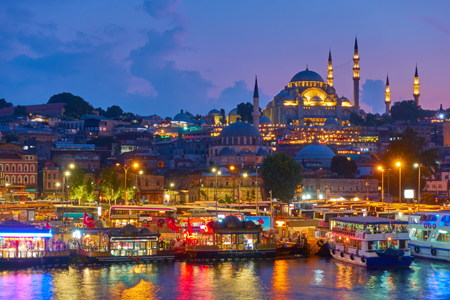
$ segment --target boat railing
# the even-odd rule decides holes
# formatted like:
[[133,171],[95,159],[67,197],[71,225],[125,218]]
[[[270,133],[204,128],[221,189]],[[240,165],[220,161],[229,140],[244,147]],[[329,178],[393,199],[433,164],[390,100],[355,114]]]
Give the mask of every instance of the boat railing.
[[15,258],[40,258],[50,256],[59,256],[67,254],[70,252],[63,249],[55,251],[33,250],[16,251],[16,249],[11,249],[13,250],[0,250],[0,258],[8,259]]
[[408,229],[402,229],[396,228],[384,230],[375,230],[365,229],[367,230],[343,229],[333,228],[332,231],[334,234],[338,234],[353,237],[361,238],[365,238],[365,235],[377,234],[396,233],[408,233]]

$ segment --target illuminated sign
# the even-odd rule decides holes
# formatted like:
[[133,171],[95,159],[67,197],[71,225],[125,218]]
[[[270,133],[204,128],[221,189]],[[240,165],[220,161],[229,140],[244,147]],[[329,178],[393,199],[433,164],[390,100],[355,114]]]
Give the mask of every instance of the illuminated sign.
[[266,216],[245,216],[244,219],[246,221],[253,221],[255,224],[260,225],[262,226],[263,230],[270,229],[270,217]]
[[10,232],[6,232],[0,233],[0,237],[50,237],[48,238],[52,237],[52,234],[50,229],[50,232],[46,233],[24,233]]
[[412,189],[405,189],[404,192],[404,198],[407,199],[414,199],[414,190]]

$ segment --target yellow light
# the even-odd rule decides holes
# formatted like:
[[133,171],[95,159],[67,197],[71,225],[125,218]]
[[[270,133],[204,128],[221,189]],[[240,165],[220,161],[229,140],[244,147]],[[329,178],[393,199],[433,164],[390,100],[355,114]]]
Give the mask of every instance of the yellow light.
[[234,170],[236,168],[234,166],[230,166],[230,170]]
[[382,167],[380,166],[378,166],[378,170],[383,171],[384,171]]
[[139,166],[138,162],[137,164],[136,162],[133,166],[136,168]]
[[216,168],[212,168],[212,172],[215,173],[216,172]]
[[396,162],[396,166],[399,167],[401,166],[401,163],[400,162]]
[[244,172],[243,177],[247,178],[245,177],[248,177],[248,175],[249,174],[245,173]]
[[70,172],[68,171],[66,171],[65,174],[65,176],[70,176]]

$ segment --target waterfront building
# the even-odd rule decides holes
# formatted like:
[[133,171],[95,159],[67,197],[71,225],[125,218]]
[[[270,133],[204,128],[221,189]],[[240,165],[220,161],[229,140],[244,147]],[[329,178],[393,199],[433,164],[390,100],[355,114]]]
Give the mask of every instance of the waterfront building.
[[305,147],[297,153],[294,159],[299,163],[301,163],[305,169],[313,170],[322,169],[329,169],[331,165],[331,162],[335,154],[330,148],[325,145],[317,143],[313,143]]
[[311,199],[325,199],[342,197],[346,199],[352,199],[356,197],[360,199],[367,199],[367,195],[369,199],[378,199],[380,195],[378,189],[378,179],[360,179],[326,178],[308,177],[306,175],[302,183],[302,200]]
[[44,196],[48,197],[57,198],[61,198],[63,190],[63,181],[61,180],[61,176],[59,168],[55,166],[53,162],[47,162],[42,170],[42,189]]
[[22,187],[24,187],[26,193],[28,193],[34,197],[36,190],[37,186],[38,164],[36,155],[27,154],[20,152],[14,153],[0,153],[0,172],[4,172],[5,184],[9,186],[8,190],[13,190],[17,188],[22,190]]

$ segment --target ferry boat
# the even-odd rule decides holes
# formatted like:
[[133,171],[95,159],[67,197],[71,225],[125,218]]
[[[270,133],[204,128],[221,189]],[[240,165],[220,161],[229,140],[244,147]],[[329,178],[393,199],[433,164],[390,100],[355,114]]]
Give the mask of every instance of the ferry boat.
[[67,266],[70,259],[70,251],[66,249],[66,245],[62,242],[53,243],[51,241],[53,234],[51,229],[40,229],[33,226],[24,224],[14,220],[9,220],[0,224],[0,268],[16,268],[34,266],[50,266],[60,265]]
[[410,241],[409,245],[411,252],[414,256],[433,259],[450,261],[450,211],[429,211],[425,212],[417,212],[412,216],[410,218],[409,225]]
[[408,222],[399,220],[367,216],[365,217],[340,217],[332,219],[332,224],[331,239],[328,243],[332,257],[340,261],[346,262],[370,268],[403,267],[409,267],[414,259],[411,255],[408,246],[409,237],[408,230]]
[[105,231],[99,231],[98,243],[89,243],[89,237],[81,237],[79,255],[81,260],[85,263],[116,263],[120,262],[139,263],[146,263],[156,261],[174,261],[176,253],[174,249],[167,249],[161,245],[159,239],[161,234],[157,233],[151,233],[147,227],[140,230],[136,227],[129,224],[120,229],[112,228]]
[[232,215],[226,217],[220,222],[216,222],[212,221],[206,229],[201,235],[190,236],[187,231],[185,250],[192,259],[228,259],[269,258],[275,258],[276,252],[276,245],[273,240],[263,235],[261,225],[257,225],[252,221],[241,221],[236,217]]

